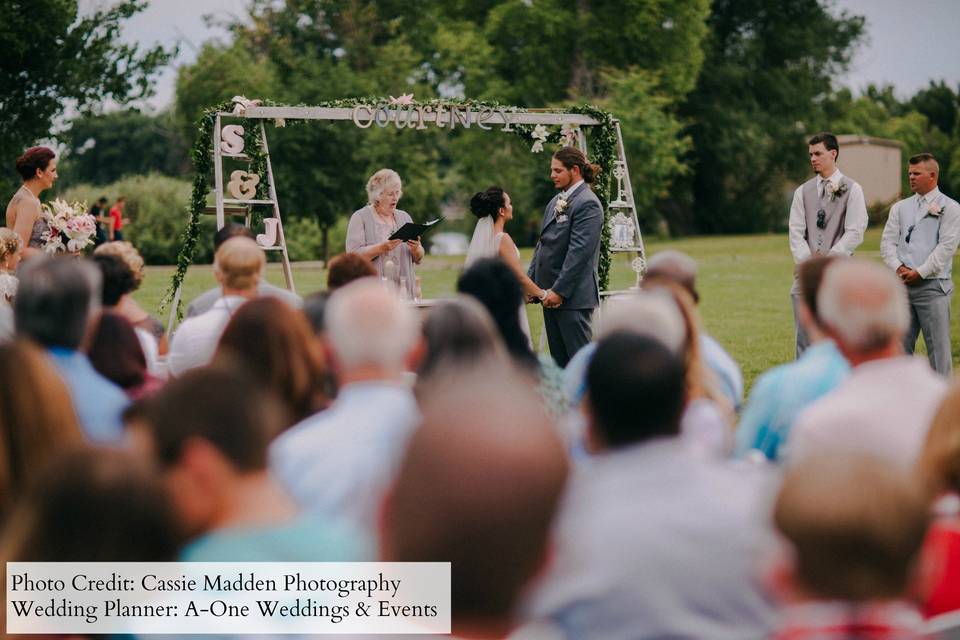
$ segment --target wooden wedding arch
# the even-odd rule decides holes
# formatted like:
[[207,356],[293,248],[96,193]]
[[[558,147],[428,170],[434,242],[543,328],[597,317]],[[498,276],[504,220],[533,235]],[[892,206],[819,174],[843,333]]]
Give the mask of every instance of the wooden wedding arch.
[[[255,237],[262,250],[279,252],[287,288],[296,291],[268,145],[268,129],[303,121],[346,121],[360,128],[394,128],[414,131],[434,127],[452,130],[461,128],[510,133],[529,140],[533,154],[546,150],[545,145],[576,146],[601,167],[601,180],[593,186],[604,207],[605,222],[601,242],[600,277],[602,290],[607,286],[611,253],[636,253],[631,265],[639,280],[645,267],[645,255],[619,121],[610,114],[594,106],[585,105],[559,110],[522,109],[493,102],[434,100],[420,103],[411,97],[343,99],[313,106],[279,106],[238,96],[231,101],[208,109],[201,119],[192,153],[195,173],[188,224],[183,237],[175,274],[160,307],[170,305],[169,333],[180,316],[182,283],[198,240],[200,215],[215,214],[218,229],[224,226],[229,218],[240,215],[248,226],[254,223],[253,208],[260,205],[271,212],[263,217],[263,232]],[[212,189],[214,205],[207,203]]]

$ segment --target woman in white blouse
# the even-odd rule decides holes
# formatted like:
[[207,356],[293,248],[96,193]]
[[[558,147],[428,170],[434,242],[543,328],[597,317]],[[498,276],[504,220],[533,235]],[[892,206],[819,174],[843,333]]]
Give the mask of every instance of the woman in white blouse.
[[397,205],[402,193],[402,185],[399,175],[391,169],[381,169],[372,175],[367,183],[368,204],[352,214],[348,227],[346,241],[346,250],[360,255],[372,261],[381,278],[386,278],[405,288],[408,296],[413,299],[415,281],[414,264],[419,264],[425,253],[419,238],[405,242],[388,239],[396,230],[413,220],[407,212],[397,209]]

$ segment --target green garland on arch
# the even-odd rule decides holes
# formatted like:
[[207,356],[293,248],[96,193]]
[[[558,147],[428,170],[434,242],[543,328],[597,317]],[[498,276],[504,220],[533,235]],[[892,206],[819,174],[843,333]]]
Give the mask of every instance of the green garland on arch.
[[[211,187],[209,181],[213,168],[213,132],[217,113],[232,111],[233,102],[225,102],[205,110],[198,123],[196,139],[191,150],[191,157],[195,173],[189,210],[190,217],[183,234],[175,272],[160,305],[161,312],[170,304],[183,281],[188,267],[192,262],[200,230],[200,219]],[[581,105],[568,108],[550,109],[554,113],[581,114],[594,118],[600,124],[588,126],[588,154],[592,161],[600,167],[600,177],[593,190],[600,200],[604,211],[604,223],[601,234],[601,248],[598,271],[601,291],[607,288],[611,261],[609,249],[610,236],[608,207],[612,174],[616,153],[615,120],[611,114],[593,105]],[[262,176],[266,176],[266,157],[257,127],[246,127],[244,136],[245,152],[250,157],[250,170]],[[414,102],[415,106],[473,108],[500,108],[515,113],[525,113],[526,109],[502,104],[497,101],[471,100],[455,101],[434,99]],[[380,95],[326,101],[309,106],[324,108],[352,108],[360,104],[372,105],[388,103],[390,99]],[[532,125],[514,124],[514,134],[532,142],[534,129]],[[262,179],[258,186],[257,199],[267,199],[267,181]],[[557,143],[561,140],[560,132],[552,131],[547,138],[547,142]],[[304,120],[287,118],[285,126],[298,124]],[[260,106],[281,106],[270,100],[262,100]],[[181,318],[180,303],[176,314]]]

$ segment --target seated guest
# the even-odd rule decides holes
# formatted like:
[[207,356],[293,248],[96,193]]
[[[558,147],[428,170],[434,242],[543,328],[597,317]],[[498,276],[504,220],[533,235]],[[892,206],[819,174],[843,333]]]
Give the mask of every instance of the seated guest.
[[381,560],[391,562],[451,561],[452,632],[462,638],[505,638],[515,624],[516,603],[533,578],[545,565],[550,554],[548,537],[567,474],[566,456],[530,380],[517,374],[505,360],[487,361],[466,369],[460,364],[455,375],[435,379],[423,404],[424,422],[412,437],[384,506],[380,535]]
[[[739,410],[743,400],[744,386],[742,373],[738,364],[723,348],[720,344],[702,329],[699,336],[699,347],[705,362],[715,375],[719,383],[719,389],[727,398],[735,410]],[[697,264],[693,258],[681,252],[673,250],[660,251],[649,259],[643,280],[646,286],[655,280],[661,279],[682,286],[690,295],[695,305],[699,303],[699,294],[696,288]]]
[[303,301],[302,311],[316,336],[322,338],[325,333],[325,316],[326,308],[330,295],[329,291],[324,290],[312,293],[306,296]]
[[377,276],[377,270],[369,260],[356,253],[344,253],[334,257],[329,261],[327,277],[327,290],[332,292],[359,278]]
[[0,523],[5,519],[15,499],[19,498],[41,470],[59,453],[84,446],[84,439],[72,404],[63,400],[70,393],[54,367],[47,359],[42,351],[27,341],[17,341],[0,346],[0,417]]
[[[129,269],[131,278],[119,281],[120,288],[115,302],[104,301],[104,306],[113,307],[137,329],[151,335],[156,342],[159,350],[159,355],[166,355],[168,347],[164,326],[161,321],[144,310],[132,297],[133,292],[139,289],[145,277],[145,261],[132,243],[125,241],[106,242],[95,249],[94,256],[111,255],[120,258]],[[104,296],[108,287],[105,277]]]
[[181,375],[191,368],[205,365],[211,361],[222,332],[233,314],[244,303],[257,297],[257,289],[265,264],[264,252],[253,240],[241,236],[229,239],[220,246],[215,257],[214,272],[222,288],[222,297],[218,298],[210,309],[204,313],[187,319],[180,325],[174,335],[168,360],[168,369],[173,376]]
[[[222,286],[217,286],[197,296],[187,307],[184,318],[190,318],[204,313],[210,310],[219,299],[223,297]],[[257,284],[257,296],[271,296],[279,298],[295,308],[299,308],[302,304],[301,298],[293,292],[271,284],[264,277]],[[217,231],[213,241],[214,253],[216,253],[224,242],[233,237],[245,237],[253,240],[254,236],[250,229],[244,225],[236,223],[227,223],[224,227]]]
[[509,364],[505,348],[498,332],[485,308],[471,296],[460,296],[453,299],[441,301],[430,309],[422,324],[422,332],[426,347],[424,356],[419,365],[417,384],[426,383],[432,376],[449,374],[450,367],[467,367],[489,359]]
[[328,349],[339,386],[338,396],[330,407],[282,433],[271,445],[270,455],[271,469],[301,505],[321,515],[345,519],[367,531],[373,531],[380,503],[394,475],[407,440],[420,419],[415,399],[404,379],[405,369],[414,368],[421,350],[418,319],[413,310],[375,279],[361,279],[342,288],[332,295],[326,313]]
[[72,452],[60,456],[31,485],[16,509],[6,530],[5,543],[0,553],[6,561],[37,562],[164,562],[174,560],[182,540],[169,494],[151,467],[145,465],[129,453],[112,450],[92,449]]
[[[127,263],[118,255],[111,253],[95,254],[90,258],[100,269],[102,280],[102,304],[107,311],[120,315],[119,304],[124,295],[128,295],[133,289],[135,279],[132,271]],[[134,332],[140,344],[149,371],[155,374],[160,374],[159,358],[160,354],[160,347],[155,332],[134,325]],[[160,325],[160,333],[164,338],[162,325]],[[130,316],[124,316],[128,321]],[[111,245],[120,243],[107,243]]]
[[903,354],[902,342],[910,321],[905,287],[895,275],[875,262],[858,259],[844,259],[827,268],[817,302],[824,327],[852,368],[850,375],[841,385],[805,410],[797,419],[791,436],[790,459],[838,451],[857,452],[881,457],[906,469],[912,467],[917,460],[931,421],[946,390],[946,381],[932,371],[926,361]]
[[552,417],[556,420],[562,416],[566,408],[567,402],[563,394],[563,371],[549,355],[537,356],[532,349],[529,337],[524,333],[520,319],[524,301],[521,285],[515,273],[502,258],[480,258],[462,273],[457,282],[457,290],[478,300],[492,317],[509,354],[517,366],[538,378],[542,395]]
[[919,639],[922,620],[914,605],[906,603],[914,569],[927,526],[926,505],[919,487],[903,471],[879,459],[856,454],[831,454],[801,459],[786,474],[774,507],[775,525],[789,546],[773,573],[774,587],[785,604],[777,640]]
[[924,547],[922,596],[923,614],[929,617],[960,610],[960,387],[955,382],[948,391],[933,420],[916,468],[923,483],[932,512],[932,521]]
[[288,415],[285,428],[302,420],[326,407],[328,403],[327,395],[328,371],[321,345],[302,313],[276,298],[266,297],[247,302],[232,316],[221,337],[214,360],[226,366],[236,365],[265,389],[272,391],[284,404]]
[[133,401],[156,393],[162,386],[164,381],[149,372],[146,359],[134,327],[121,315],[106,311],[100,317],[89,351],[90,362],[98,372],[124,390]]
[[833,390],[848,376],[850,367],[833,342],[826,334],[817,304],[817,298],[825,271],[829,264],[838,258],[834,256],[816,256],[799,264],[797,277],[800,291],[797,303],[799,323],[811,344],[796,361],[776,367],[760,376],[753,386],[749,400],[741,418],[736,436],[735,456],[742,457],[756,450],[771,461],[778,461],[787,444],[791,429],[799,413],[821,397]]
[[362,559],[360,545],[330,519],[303,515],[267,470],[267,446],[283,426],[283,407],[246,376],[210,366],[192,371],[168,384],[162,392],[147,402],[141,415],[132,420],[131,428],[145,431],[131,440],[162,469],[162,475],[171,492],[181,526],[192,541],[181,553],[181,560],[215,562],[272,561],[345,561]]
[[[598,339],[619,330],[655,338],[685,360],[685,411],[681,420],[681,435],[686,444],[698,454],[717,457],[726,455],[729,449],[732,408],[728,400],[715,387],[715,377],[700,355],[699,323],[693,302],[686,290],[670,281],[653,280],[645,282],[646,288],[637,294],[619,296],[607,302],[604,312],[598,317],[596,334]],[[566,368],[565,378],[577,401],[573,406],[578,407],[586,386],[586,371],[596,347],[594,341],[578,351]]]
[[119,444],[123,437],[121,415],[129,401],[123,390],[96,371],[82,349],[90,340],[100,312],[100,275],[98,270],[87,261],[68,258],[36,258],[23,266],[20,273],[20,284],[14,307],[16,328],[19,336],[33,340],[47,351],[70,390],[70,396],[85,434],[90,441],[103,444]]
[[600,340],[588,369],[587,409],[591,448],[598,453],[572,477],[557,524],[551,563],[527,606],[534,619],[551,621],[563,630],[563,637],[583,639],[684,638],[737,639],[764,637],[773,624],[774,610],[763,589],[754,564],[772,542],[764,517],[763,488],[754,469],[748,474],[724,466],[722,462],[698,456],[678,437],[685,401],[685,362],[654,338],[618,331]]

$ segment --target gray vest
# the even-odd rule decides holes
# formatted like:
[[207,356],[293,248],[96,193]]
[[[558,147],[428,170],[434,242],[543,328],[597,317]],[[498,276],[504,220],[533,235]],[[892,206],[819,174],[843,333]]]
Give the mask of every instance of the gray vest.
[[[826,189],[823,197],[818,196],[817,175],[802,185],[802,194],[806,223],[806,231],[805,236],[810,250],[813,255],[826,255],[843,235],[844,231],[847,203],[851,186],[849,179],[844,176],[838,184],[846,184],[846,189],[842,195],[833,199]],[[817,226],[818,212],[822,209],[825,213],[825,228],[821,229]]]
[[[927,206],[920,210],[918,202],[919,198],[916,194],[896,204],[899,208],[900,234],[897,246],[897,255],[902,264],[912,269],[916,269],[924,263],[937,246],[939,242],[939,236],[943,215],[937,216],[928,215]],[[952,260],[948,260],[944,269],[938,274],[930,274],[931,278],[949,279],[951,275]],[[936,202],[945,207],[950,200],[941,193]],[[910,243],[906,242],[907,233],[910,233]]]

